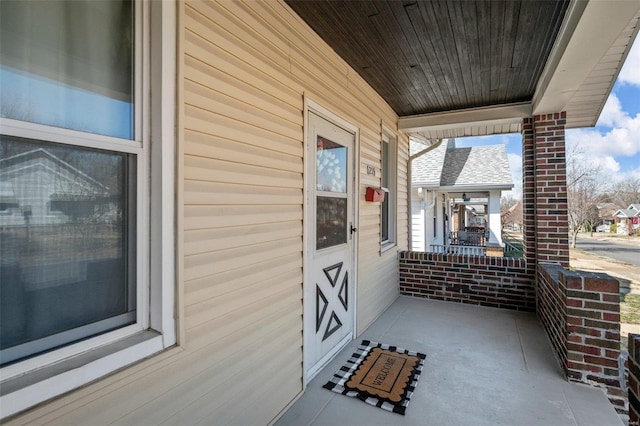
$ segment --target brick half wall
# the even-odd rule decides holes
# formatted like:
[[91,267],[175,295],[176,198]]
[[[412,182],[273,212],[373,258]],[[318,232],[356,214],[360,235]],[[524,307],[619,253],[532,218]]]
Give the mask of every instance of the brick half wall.
[[628,347],[629,351],[628,364],[628,388],[629,410],[629,426],[638,426],[640,423],[640,335],[634,334],[629,334],[628,339]]
[[567,349],[568,337],[567,324],[566,287],[560,282],[560,272],[563,268],[559,265],[546,265],[540,268],[538,276],[537,299],[537,314],[539,319],[548,335],[555,354],[565,374],[568,375],[567,356]]
[[535,312],[535,300],[534,277],[527,273],[526,261],[522,259],[415,252],[404,251],[399,254],[400,294],[405,295],[445,301],[451,301],[492,307]]
[[620,413],[627,413],[627,399],[624,381],[624,368],[621,368],[620,345],[620,306],[619,281],[605,274],[568,270],[557,264],[538,264],[537,310],[538,316],[550,339],[555,353],[569,380],[601,388],[606,391],[610,401]]

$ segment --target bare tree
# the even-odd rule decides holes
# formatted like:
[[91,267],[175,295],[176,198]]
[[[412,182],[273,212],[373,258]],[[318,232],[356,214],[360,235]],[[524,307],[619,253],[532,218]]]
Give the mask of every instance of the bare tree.
[[522,211],[522,204],[519,199],[515,198],[511,195],[501,197],[500,207],[502,228],[503,227],[516,224],[519,229],[522,224],[522,220],[523,216]]
[[508,210],[514,206],[519,203],[519,200],[509,193],[508,195],[503,195],[500,200],[500,208],[501,214],[505,214]]
[[577,146],[567,153],[568,158],[567,165],[567,194],[568,210],[569,230],[571,237],[571,246],[575,247],[578,233],[583,229],[591,231],[599,219],[598,209],[597,205],[601,195],[605,190],[603,183],[606,181],[600,178],[601,170],[599,166],[596,166],[591,163],[580,148]]
[[626,208],[630,205],[640,203],[640,178],[629,178],[622,181],[615,185],[613,193],[613,199],[618,206],[622,208]]

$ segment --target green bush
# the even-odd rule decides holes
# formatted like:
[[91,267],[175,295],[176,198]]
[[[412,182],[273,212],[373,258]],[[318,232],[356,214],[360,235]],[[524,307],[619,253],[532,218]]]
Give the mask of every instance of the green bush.
[[617,224],[613,223],[615,224],[611,224],[610,229],[610,233],[616,233],[617,231]]

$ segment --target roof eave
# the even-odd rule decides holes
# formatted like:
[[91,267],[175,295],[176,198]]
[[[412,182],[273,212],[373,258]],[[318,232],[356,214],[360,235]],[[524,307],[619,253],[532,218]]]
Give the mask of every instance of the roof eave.
[[555,43],[538,82],[534,96],[530,102],[401,117],[398,123],[399,130],[409,133],[418,134],[425,138],[442,138],[512,133],[521,131],[522,118],[548,113],[567,111],[567,128],[588,127],[595,125],[640,28],[640,6],[637,1],[629,0],[610,2],[591,0],[572,0]]
[[432,184],[424,184],[419,182],[411,184],[413,188],[427,188],[435,190],[444,191],[452,191],[456,192],[465,191],[474,191],[503,190],[510,190],[514,188],[514,184],[498,184],[476,185],[466,185],[432,186]]
[[[532,105],[534,115],[567,111],[567,128],[594,126],[597,121],[636,36],[639,30],[640,8],[637,1],[618,1],[612,2],[573,0],[570,5],[561,29],[537,86]],[[594,84],[595,73],[599,80],[608,82]]]

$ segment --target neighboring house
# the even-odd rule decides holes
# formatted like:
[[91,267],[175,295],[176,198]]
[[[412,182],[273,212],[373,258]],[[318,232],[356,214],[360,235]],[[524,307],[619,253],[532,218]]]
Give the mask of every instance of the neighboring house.
[[112,208],[108,188],[85,173],[42,148],[37,149],[0,159],[0,220],[0,226],[24,226],[28,224],[32,226],[62,224],[68,223],[74,220],[100,214],[103,218],[112,217],[116,214],[105,211]]
[[416,251],[437,252],[445,252],[499,256],[503,255],[503,245],[501,235],[500,200],[502,191],[513,189],[513,183],[505,147],[501,145],[456,148],[455,138],[450,140],[414,159],[412,165],[412,220],[411,249]]
[[640,204],[631,204],[628,208],[617,210],[613,215],[616,225],[616,233],[621,234],[630,235],[638,232],[640,228]]
[[[107,188],[118,218],[94,234],[52,224],[39,226],[36,234],[27,226],[1,227],[0,414],[7,424],[269,424],[279,417],[337,352],[369,327],[400,296],[398,256],[409,248],[409,135],[429,140],[477,135],[522,132],[525,244],[527,283],[542,263],[568,264],[567,228],[559,220],[566,210],[564,132],[568,128],[594,126],[636,35],[640,6],[637,2],[559,1],[458,2],[455,7],[432,7],[431,2],[271,1],[78,1],[0,1],[0,160],[19,152],[60,150],[85,174],[79,186],[99,192],[92,178]],[[20,205],[20,184],[50,197],[65,191],[49,188],[42,174],[32,183],[27,175],[0,188],[4,208],[9,211]],[[73,172],[42,151],[39,161],[61,168],[60,178]],[[366,201],[367,187],[386,193],[385,202]],[[79,167],[90,158],[102,167]],[[75,200],[73,189],[57,201]]]
[[597,204],[598,212],[598,216],[600,219],[600,223],[604,225],[610,225],[615,222],[614,215],[619,208],[616,204],[609,202],[601,203]]

